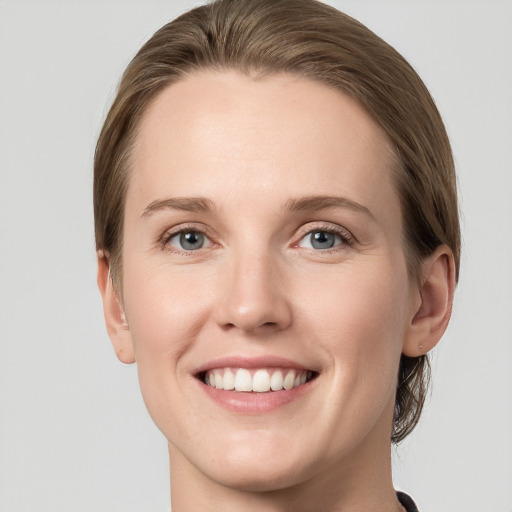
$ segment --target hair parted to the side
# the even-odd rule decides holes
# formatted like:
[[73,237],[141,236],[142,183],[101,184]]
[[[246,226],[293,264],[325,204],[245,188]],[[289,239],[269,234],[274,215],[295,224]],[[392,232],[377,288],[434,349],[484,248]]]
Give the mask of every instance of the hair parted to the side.
[[[259,79],[275,73],[287,72],[326,84],[348,94],[363,106],[386,133],[396,154],[395,181],[401,204],[404,229],[404,246],[411,278],[421,280],[421,261],[443,243],[453,250],[457,277],[460,257],[460,238],[455,171],[450,145],[441,117],[427,89],[417,74],[399,53],[362,24],[335,9],[316,0],[216,0],[188,12],[158,30],[136,55],[125,71],[115,99],[106,119],[97,144],[94,166],[94,204],[96,247],[109,261],[113,281],[118,290],[122,289],[122,247],[125,197],[131,169],[130,154],[140,120],[148,105],[162,89],[199,70],[212,69],[233,69]],[[427,355],[416,358],[402,356],[399,370],[392,441],[399,442],[411,432],[419,420],[430,378],[430,368]]]

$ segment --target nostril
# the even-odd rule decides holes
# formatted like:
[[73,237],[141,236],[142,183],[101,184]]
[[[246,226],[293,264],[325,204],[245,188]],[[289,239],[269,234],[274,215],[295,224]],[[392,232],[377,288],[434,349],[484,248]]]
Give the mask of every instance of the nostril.
[[274,331],[279,329],[279,323],[271,321],[260,323],[256,321],[242,321],[238,322],[229,322],[221,326],[224,331],[229,331],[233,329],[239,329],[245,332],[249,333],[269,331]]

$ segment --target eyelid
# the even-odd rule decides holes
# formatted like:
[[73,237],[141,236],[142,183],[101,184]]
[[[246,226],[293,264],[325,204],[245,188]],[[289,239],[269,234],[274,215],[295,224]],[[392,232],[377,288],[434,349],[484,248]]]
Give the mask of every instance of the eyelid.
[[198,249],[194,251],[180,250],[179,248],[169,245],[169,241],[175,236],[185,232],[195,232],[201,234],[206,237],[211,244],[203,249],[205,249],[217,245],[213,240],[211,230],[205,225],[201,223],[186,223],[174,226],[164,231],[164,232],[158,239],[158,244],[165,250],[191,255],[196,252],[200,252],[203,248]]
[[[202,223],[184,223],[172,227],[165,230],[162,235],[158,237],[158,244],[164,249],[189,255],[202,250],[190,251],[181,250],[175,247],[170,248],[169,241],[175,236],[184,232],[191,231],[199,233],[205,236],[211,244],[208,248],[220,245],[214,241],[212,230],[206,225]],[[299,244],[304,237],[309,234],[316,231],[323,231],[339,235],[345,244],[352,247],[358,241],[351,232],[345,228],[337,224],[325,221],[318,222],[310,222],[303,225],[297,230],[292,247],[299,247]],[[336,247],[331,249],[327,249],[324,251],[336,250]]]
[[[352,234],[349,230],[339,225],[324,221],[319,222],[311,222],[301,226],[297,232],[296,239],[297,241],[293,243],[293,247],[299,247],[299,244],[305,236],[314,232],[323,231],[339,235],[345,244],[352,246],[357,243],[357,239]],[[336,247],[329,249],[325,249],[325,251],[336,250]]]

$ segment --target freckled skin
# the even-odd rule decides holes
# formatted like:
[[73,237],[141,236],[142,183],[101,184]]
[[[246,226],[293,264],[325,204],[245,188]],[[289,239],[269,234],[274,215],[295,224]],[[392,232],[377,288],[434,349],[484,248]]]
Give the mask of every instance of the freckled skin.
[[[296,510],[336,510],[339,502],[348,506],[342,510],[375,510],[374,504],[388,504],[379,510],[399,510],[391,485],[389,443],[399,357],[417,306],[418,291],[408,278],[402,243],[402,223],[398,198],[391,179],[391,155],[385,135],[360,106],[348,97],[315,82],[283,74],[257,81],[233,72],[202,72],[165,89],[145,113],[135,149],[126,202],[123,255],[123,303],[139,373],[141,388],[149,412],[170,443],[174,511],[207,510],[220,502],[226,510],[289,510],[269,504],[286,504]],[[192,371],[213,358],[227,356],[258,357],[268,355],[289,358],[320,374],[308,394],[267,414],[246,415],[226,410],[206,396]],[[314,195],[345,197],[369,209],[371,216],[353,208],[332,207],[311,211],[293,211],[286,207],[290,200]],[[207,198],[215,207],[208,213],[164,209],[143,217],[141,212],[155,200],[175,198]],[[182,226],[205,233],[206,245],[194,251],[181,250],[176,236],[171,243],[160,243],[165,233]],[[339,239],[333,248],[324,252],[308,246],[309,233],[329,228],[346,230],[355,238],[352,244]],[[368,508],[349,508],[354,502]]]

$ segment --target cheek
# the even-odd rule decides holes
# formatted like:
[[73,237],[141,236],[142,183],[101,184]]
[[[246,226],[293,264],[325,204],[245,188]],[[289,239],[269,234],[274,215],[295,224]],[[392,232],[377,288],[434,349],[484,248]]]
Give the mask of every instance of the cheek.
[[138,341],[142,345],[139,349],[156,351],[173,350],[179,351],[202,325],[208,308],[211,285],[195,274],[181,267],[173,267],[162,265],[141,268],[134,262],[125,264],[124,293],[124,300],[125,310],[137,350]]
[[311,308],[305,320],[305,328],[315,326],[316,342],[323,350],[331,365],[328,373],[334,378],[321,414],[328,419],[334,417],[331,434],[333,439],[346,440],[347,432],[355,439],[363,438],[382,417],[386,425],[391,422],[396,390],[398,367],[406,328],[407,294],[407,273],[392,272],[384,267],[378,268],[362,267],[358,270],[353,267],[350,272],[326,280],[323,293],[317,286],[317,291],[308,298]]
[[125,267],[124,294],[124,303],[126,315],[134,345],[137,364],[142,388],[149,379],[156,385],[154,389],[159,389],[163,380],[168,380],[180,372],[180,361],[182,356],[194,343],[208,318],[211,301],[208,284],[203,282],[199,284],[194,277],[179,269],[173,271],[170,267],[161,267],[137,269],[136,265],[128,263]]
[[346,332],[358,337],[360,333],[381,331],[382,336],[388,336],[404,325],[408,294],[407,277],[404,269],[383,264],[379,266],[371,265],[354,265],[324,273],[312,273],[299,284],[294,295],[300,296],[305,312],[309,311],[322,320],[320,323],[325,330],[331,328],[335,332]]
[[303,283],[303,288],[311,291],[304,297],[302,311],[298,316],[303,323],[303,328],[314,334],[316,342],[324,350],[332,365],[337,367],[344,380],[355,382],[363,380],[367,383],[373,379],[376,386],[379,379],[393,386],[395,382],[398,362],[407,324],[407,313],[408,282],[405,266],[395,268],[391,265],[382,265],[378,266],[362,265],[357,268],[353,265],[342,271],[332,272],[321,279],[316,275],[315,282]]
[[156,425],[161,429],[168,439],[175,437],[188,438],[191,434],[190,428],[184,428],[184,418],[189,412],[182,406],[187,403],[187,393],[188,377],[182,367],[183,356],[196,342],[208,316],[208,311],[210,300],[204,285],[196,287],[193,276],[187,277],[184,272],[171,272],[169,268],[145,268],[141,271],[128,262],[125,266],[124,295],[125,310],[134,348],[140,387],[147,409]]

